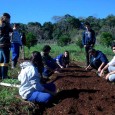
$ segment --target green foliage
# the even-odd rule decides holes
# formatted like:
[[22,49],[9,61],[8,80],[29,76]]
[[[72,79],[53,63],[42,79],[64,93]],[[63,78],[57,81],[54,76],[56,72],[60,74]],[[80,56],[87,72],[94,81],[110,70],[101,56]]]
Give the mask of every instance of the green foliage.
[[82,39],[80,38],[79,37],[76,41],[76,45],[81,49],[83,48]]
[[60,46],[64,46],[70,43],[71,40],[70,37],[66,36],[68,35],[63,35],[61,36],[60,36],[57,42],[58,45]]
[[37,45],[36,41],[37,43],[36,36],[31,32],[30,32],[26,34],[26,45],[28,48],[29,50],[30,48],[30,47],[35,45],[36,43]]
[[108,47],[111,46],[112,40],[113,40],[112,35],[108,32],[102,32],[100,38],[100,43],[103,45]]

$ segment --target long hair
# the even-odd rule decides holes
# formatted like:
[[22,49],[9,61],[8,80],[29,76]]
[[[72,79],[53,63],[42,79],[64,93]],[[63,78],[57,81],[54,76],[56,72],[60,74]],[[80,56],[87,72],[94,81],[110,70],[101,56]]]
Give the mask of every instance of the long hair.
[[42,73],[43,69],[43,65],[42,58],[40,52],[36,51],[33,51],[30,58],[31,63],[36,67],[37,67],[39,72]]
[[67,53],[67,57],[66,58],[64,54],[63,54],[62,61],[65,65],[68,64],[69,64],[70,60],[69,51],[65,51],[64,53],[66,52]]

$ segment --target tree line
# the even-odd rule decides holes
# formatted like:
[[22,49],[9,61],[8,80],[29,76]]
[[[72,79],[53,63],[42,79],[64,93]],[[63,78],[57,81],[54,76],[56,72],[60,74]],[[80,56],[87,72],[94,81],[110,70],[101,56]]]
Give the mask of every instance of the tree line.
[[58,45],[63,46],[71,43],[75,43],[81,47],[82,47],[81,44],[82,32],[83,32],[85,28],[84,29],[84,24],[86,21],[90,23],[93,30],[95,31],[97,39],[96,43],[99,44],[105,45],[105,46],[109,47],[112,41],[115,40],[115,16],[111,14],[112,15],[109,15],[105,18],[102,19],[94,17],[95,16],[90,16],[86,18],[81,17],[77,18],[68,14],[64,15],[66,16],[55,16],[52,18],[54,21],[54,23],[50,22],[46,22],[42,25],[38,22],[29,22],[28,24],[24,24],[20,23],[20,30],[21,32],[25,32],[27,40],[27,46],[30,47],[38,43],[45,42],[45,41],[49,41],[53,43],[57,43]]

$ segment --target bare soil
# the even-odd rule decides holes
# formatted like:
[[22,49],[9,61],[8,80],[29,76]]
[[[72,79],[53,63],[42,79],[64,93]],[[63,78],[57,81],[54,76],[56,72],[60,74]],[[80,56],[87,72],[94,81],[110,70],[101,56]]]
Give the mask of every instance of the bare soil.
[[85,71],[85,70],[81,63],[72,63],[69,68],[65,68],[61,70],[62,71],[58,74],[53,74],[51,81],[55,81],[54,82],[57,88],[58,92],[54,99],[53,99],[52,103],[44,107],[44,105],[35,104],[34,106],[31,104],[27,102],[23,101],[19,103],[17,104],[19,105],[12,105],[15,107],[20,110],[19,114],[26,115],[27,113],[22,112],[22,107],[25,105],[29,105],[30,107],[29,111],[31,111],[31,114],[34,115],[115,115],[115,83],[111,83],[102,78],[98,77],[95,71]]

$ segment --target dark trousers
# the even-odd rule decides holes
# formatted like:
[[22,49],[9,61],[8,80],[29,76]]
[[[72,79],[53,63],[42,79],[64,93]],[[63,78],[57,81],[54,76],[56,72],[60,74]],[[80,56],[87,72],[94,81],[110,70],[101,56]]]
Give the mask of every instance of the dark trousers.
[[86,58],[86,62],[87,66],[88,66],[90,62],[89,57],[89,53],[88,53],[91,48],[91,46],[86,46],[88,47],[85,47]]
[[0,48],[0,77],[3,79],[7,77],[8,75],[7,76],[8,70],[8,66],[10,55],[10,51],[8,47],[4,47],[6,48]]

